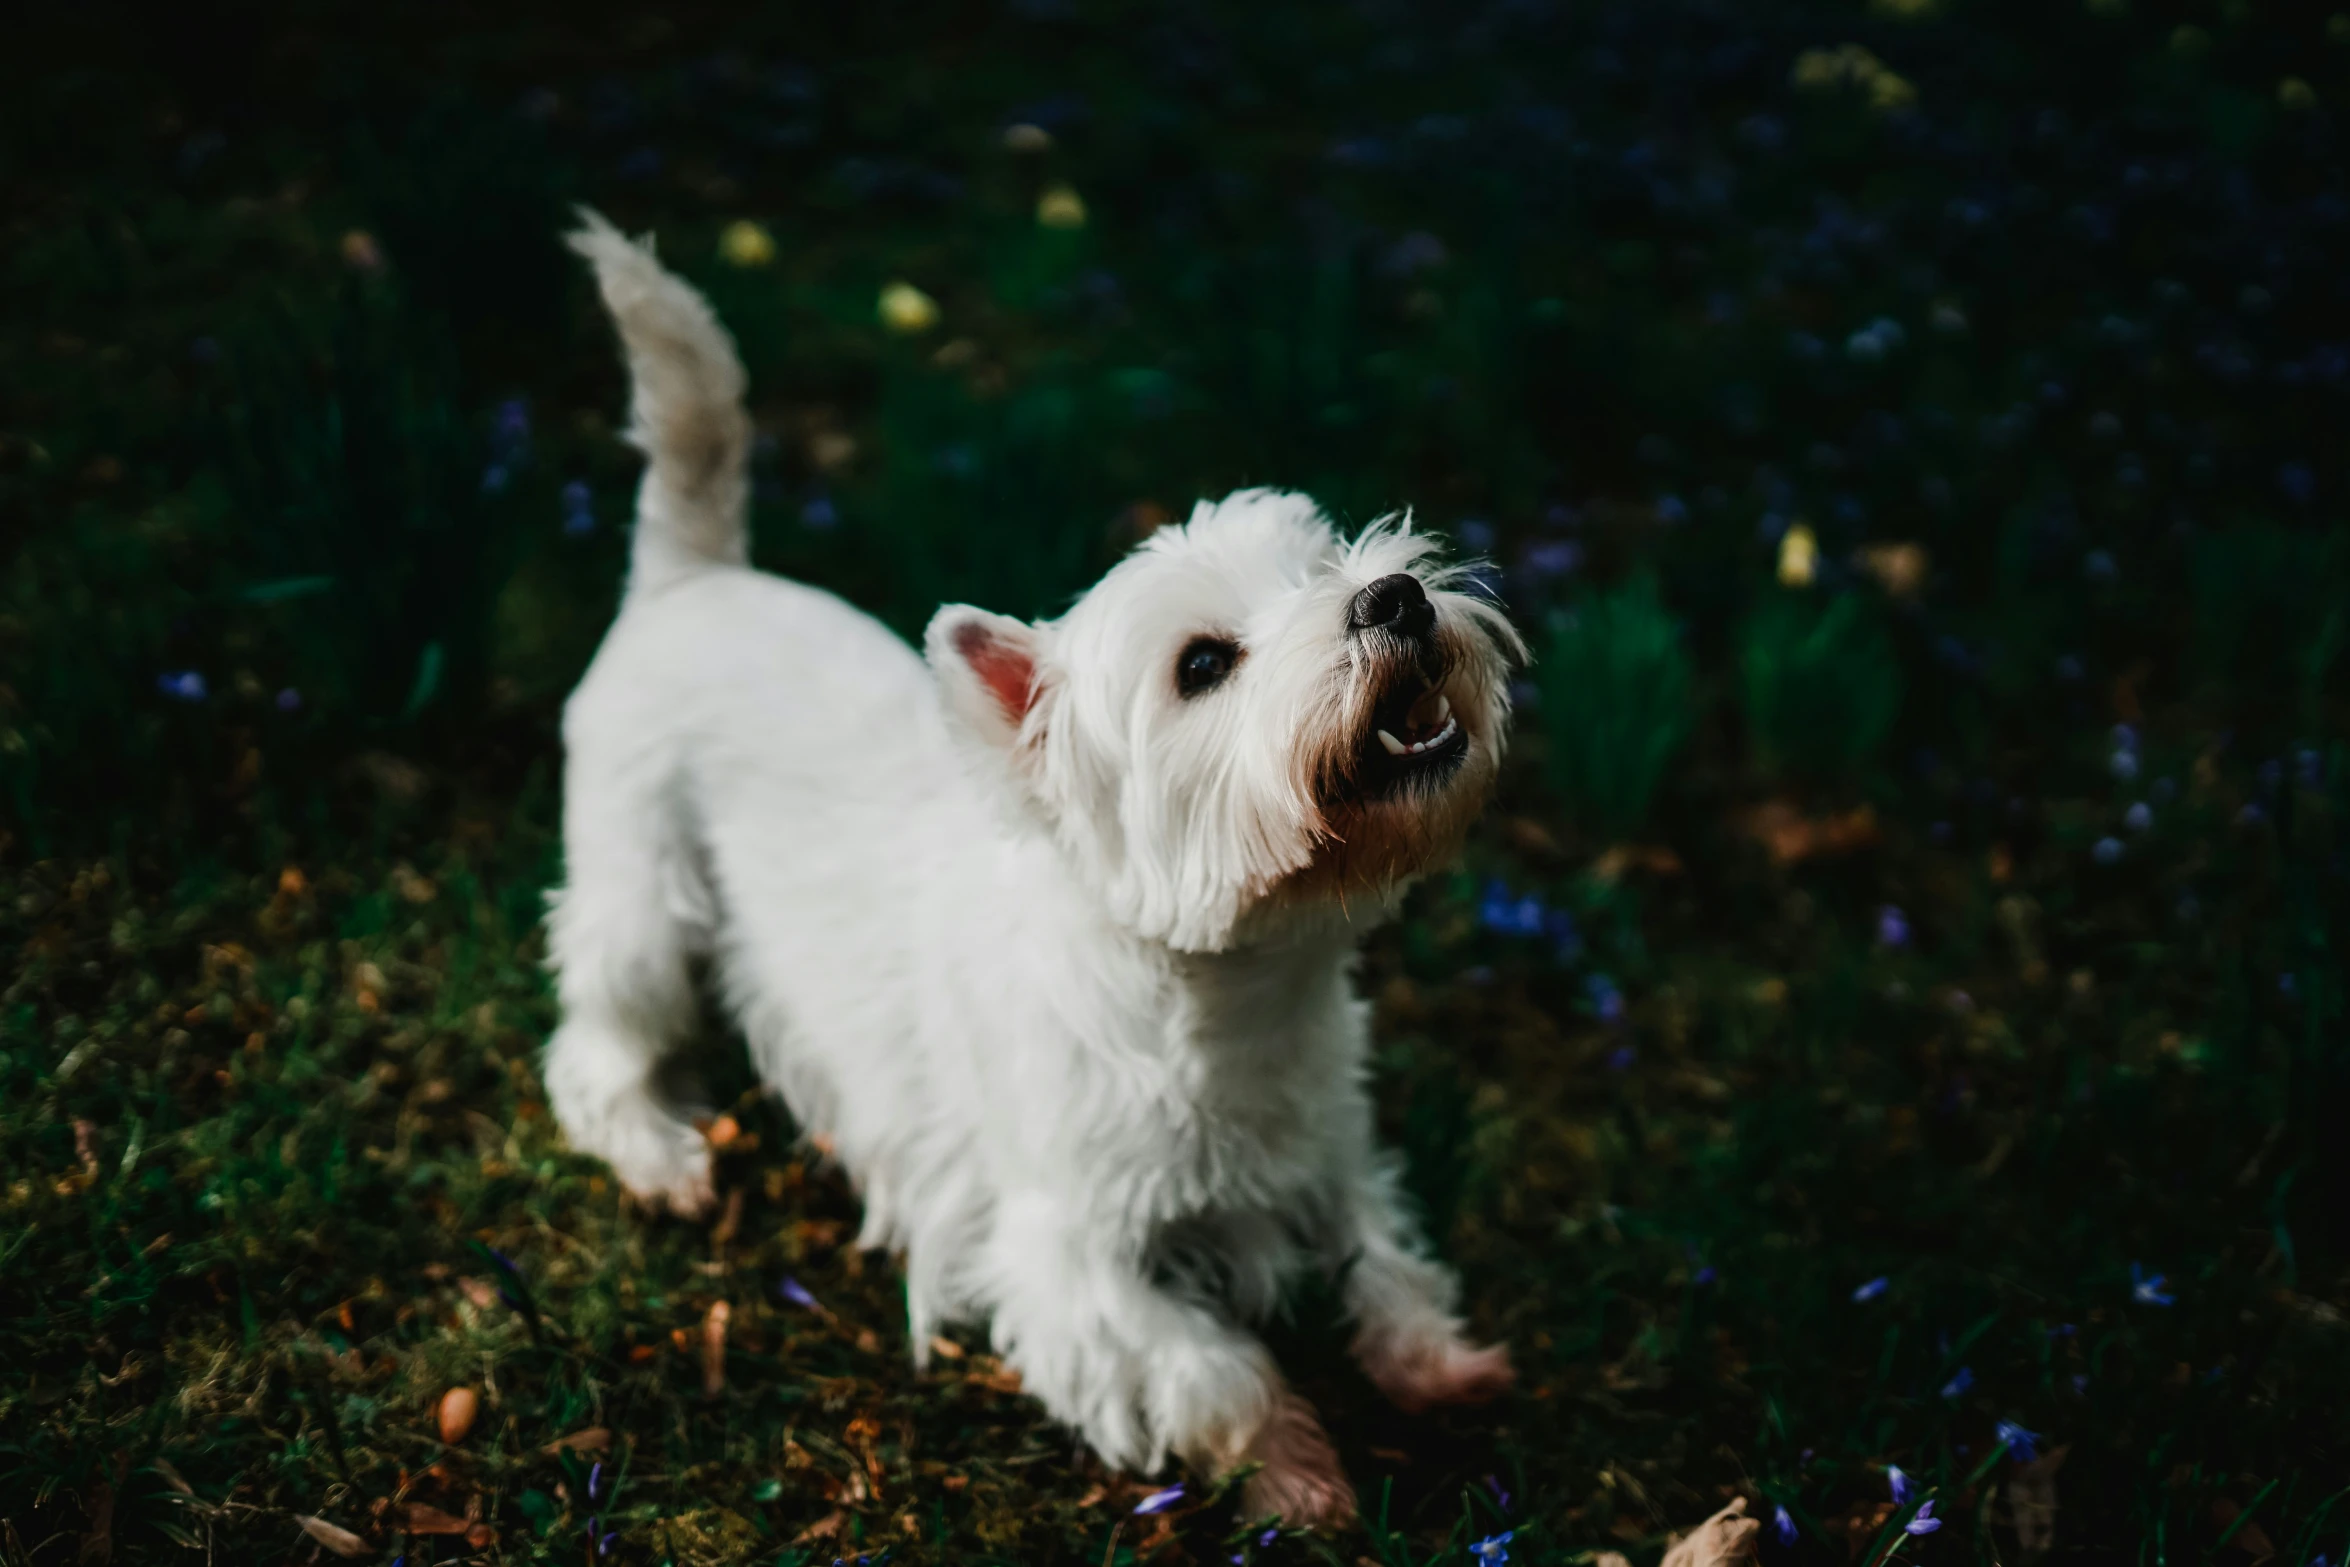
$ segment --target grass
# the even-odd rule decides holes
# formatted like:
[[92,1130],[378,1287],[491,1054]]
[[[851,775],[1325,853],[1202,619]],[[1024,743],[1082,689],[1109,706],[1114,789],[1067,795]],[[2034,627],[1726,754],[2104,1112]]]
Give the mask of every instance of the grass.
[[[1767,1519],[1766,1562],[2338,1562],[2350,1544],[2345,993],[2342,429],[2350,318],[2338,279],[2348,27],[2291,6],[1959,4],[1134,10],[1030,1],[1008,11],[547,13],[410,22],[259,6],[133,28],[87,8],[44,15],[0,71],[10,313],[0,320],[0,877],[0,1526],[0,1563],[312,1560],[695,1563],[1320,1561],[1458,1567],[1503,1531],[1519,1563],[1639,1562],[1736,1494]],[[608,335],[553,236],[573,198],[653,229],[742,339],[759,423],[757,554],[911,629],[943,598],[1048,613],[1153,522],[1239,482],[1305,486],[1354,522],[1406,503],[1480,552],[1539,649],[1511,771],[1461,870],[1432,880],[1366,956],[1387,1128],[1481,1332],[1512,1344],[1524,1385],[1495,1409],[1418,1420],[1384,1408],[1343,1362],[1325,1301],[1300,1300],[1274,1336],[1361,1485],[1361,1533],[1264,1541],[1208,1490],[1153,1516],[1009,1387],[977,1335],[914,1374],[891,1262],[854,1251],[855,1198],[801,1148],[718,1029],[688,1069],[733,1117],[715,1225],[646,1218],[553,1133],[534,1070],[552,1016],[537,919],[558,865],[555,711],[611,612],[632,477]],[[937,301],[935,328],[891,334],[874,300],[901,279]],[[720,235],[750,220],[776,255],[732,265]],[[1795,524],[1819,543],[1808,585],[1780,580]],[[457,1386],[481,1411],[446,1444],[435,1411]],[[1064,182],[1085,222],[1037,221]]]

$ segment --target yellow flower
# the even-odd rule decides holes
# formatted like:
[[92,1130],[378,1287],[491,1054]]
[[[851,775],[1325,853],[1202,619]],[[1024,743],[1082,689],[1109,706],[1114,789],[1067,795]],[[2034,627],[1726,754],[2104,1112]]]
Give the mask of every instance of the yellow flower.
[[1054,145],[1052,135],[1041,126],[1023,122],[1006,126],[1002,137],[1003,145],[1012,152],[1035,153],[1049,150]]
[[939,322],[940,310],[936,301],[912,284],[899,280],[884,286],[878,298],[877,311],[880,321],[889,331],[903,335],[914,335],[928,330]]
[[1881,111],[1891,112],[1913,107],[1917,100],[1916,89],[1907,80],[1888,70],[1882,70],[1867,81],[1869,99],[1873,106]]
[[1799,522],[1790,526],[1782,538],[1777,566],[1777,578],[1782,585],[1795,588],[1808,587],[1815,580],[1818,554],[1816,537],[1808,525]]
[[[1864,91],[1873,107],[1882,112],[1894,112],[1914,107],[1918,95],[1913,85],[1886,66],[1873,52],[1863,46],[1849,43],[1832,48],[1816,47],[1800,53],[1790,73],[1791,84],[1799,90],[1818,92],[1852,88]],[[1894,4],[1911,4],[1914,0],[1888,0]]]
[[2318,102],[2318,97],[2314,89],[2305,79],[2295,76],[2288,76],[2280,81],[2277,90],[2277,98],[2281,107],[2290,112],[2303,112],[2315,108]]
[[[1802,90],[1825,90],[1839,85],[1849,78],[1851,64],[1847,54],[1858,46],[1846,46],[1840,49],[1817,47],[1805,50],[1798,56],[1790,75],[1791,85]],[[1868,55],[1866,50],[1858,50],[1861,55]]]
[[1056,183],[1046,189],[1038,201],[1036,212],[1038,224],[1049,228],[1074,230],[1083,227],[1088,219],[1084,202],[1074,189],[1065,183]]
[[759,224],[748,220],[739,220],[730,224],[722,231],[719,241],[719,254],[728,264],[743,268],[761,267],[770,264],[777,254],[776,244],[771,234]]

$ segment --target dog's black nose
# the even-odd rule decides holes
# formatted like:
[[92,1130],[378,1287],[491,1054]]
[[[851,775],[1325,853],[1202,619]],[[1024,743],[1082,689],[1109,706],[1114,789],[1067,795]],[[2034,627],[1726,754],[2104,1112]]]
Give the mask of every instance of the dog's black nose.
[[1350,603],[1349,629],[1359,632],[1379,626],[1414,640],[1426,637],[1434,625],[1434,611],[1419,580],[1409,574],[1397,573],[1378,579],[1361,590]]

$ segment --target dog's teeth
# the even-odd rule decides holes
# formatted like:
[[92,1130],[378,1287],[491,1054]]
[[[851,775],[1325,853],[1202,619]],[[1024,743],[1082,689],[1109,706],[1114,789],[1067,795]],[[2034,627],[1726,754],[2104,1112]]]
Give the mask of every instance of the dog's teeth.
[[1449,721],[1451,713],[1449,698],[1440,692],[1437,696],[1433,717],[1435,721],[1441,724]]
[[1410,750],[1395,736],[1383,728],[1377,731],[1377,737],[1388,753],[1397,756],[1405,755]]

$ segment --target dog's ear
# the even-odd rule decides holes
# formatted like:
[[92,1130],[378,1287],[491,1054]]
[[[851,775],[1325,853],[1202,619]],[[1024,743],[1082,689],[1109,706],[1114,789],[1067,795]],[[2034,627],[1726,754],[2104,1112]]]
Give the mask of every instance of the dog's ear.
[[949,716],[989,746],[1007,751],[1018,743],[1045,691],[1042,633],[1032,624],[964,605],[949,605],[937,611],[925,635],[925,654],[939,684]]

